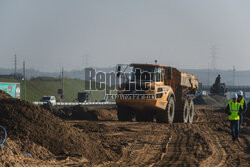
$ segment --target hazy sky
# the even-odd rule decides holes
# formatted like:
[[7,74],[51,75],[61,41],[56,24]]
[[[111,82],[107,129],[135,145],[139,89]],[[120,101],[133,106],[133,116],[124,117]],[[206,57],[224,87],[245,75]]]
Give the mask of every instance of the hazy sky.
[[79,69],[83,68],[85,64],[85,58],[88,54],[88,64],[91,66],[98,66],[102,67],[113,66],[118,63],[129,63],[133,62],[142,63],[152,63],[156,58],[160,64],[174,66],[180,68],[205,68],[212,67],[211,46],[217,46],[216,69],[232,69],[235,64],[236,70],[250,70],[250,0],[0,0],[0,67],[13,68],[14,60],[14,55],[17,54],[18,60],[18,67],[21,68],[23,60],[26,60],[27,68],[34,68],[43,71],[58,71],[62,65],[66,70]]

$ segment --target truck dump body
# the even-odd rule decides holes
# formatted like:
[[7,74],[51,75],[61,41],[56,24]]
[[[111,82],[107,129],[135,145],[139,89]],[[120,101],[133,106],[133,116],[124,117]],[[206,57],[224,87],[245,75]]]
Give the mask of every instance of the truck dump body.
[[180,98],[187,95],[188,94],[192,94],[194,95],[198,89],[198,84],[199,86],[198,80],[195,76],[187,73],[183,73],[176,69],[177,68],[169,67],[164,67],[165,72],[167,77],[164,78],[164,84],[172,87],[175,94],[176,98]]

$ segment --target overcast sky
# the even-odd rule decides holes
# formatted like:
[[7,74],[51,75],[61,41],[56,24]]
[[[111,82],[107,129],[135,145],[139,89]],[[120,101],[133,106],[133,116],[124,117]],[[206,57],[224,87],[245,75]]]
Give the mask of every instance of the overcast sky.
[[[18,67],[21,68],[23,59],[25,60],[28,68],[34,68],[45,72],[59,71],[61,66],[68,70],[84,68],[86,57],[88,57],[88,66],[108,67],[120,63],[153,63],[156,58],[160,64],[174,66],[178,68],[185,68],[192,69],[213,67],[214,64],[216,69],[232,69],[234,65],[237,70],[250,70],[250,0],[0,0],[0,67],[13,68],[14,64],[14,55],[17,54],[18,62]],[[212,64],[211,46],[217,46],[217,51],[215,60]]]

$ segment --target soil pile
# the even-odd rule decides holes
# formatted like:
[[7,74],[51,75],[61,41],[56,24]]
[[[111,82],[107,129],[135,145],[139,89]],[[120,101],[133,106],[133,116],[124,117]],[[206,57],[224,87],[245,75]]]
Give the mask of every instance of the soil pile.
[[11,96],[4,91],[0,90],[0,99],[5,98],[13,98]]
[[86,134],[79,129],[72,126],[58,118],[54,116],[49,112],[38,106],[25,101],[20,100],[11,98],[12,99],[0,99],[0,124],[6,128],[8,136],[11,140],[17,141],[21,141],[20,144],[23,150],[39,157],[38,153],[30,149],[31,145],[34,144],[46,148],[48,151],[57,156],[83,156],[92,162],[106,161],[108,158],[102,146],[95,139],[91,138]]
[[88,107],[82,106],[78,105],[78,106],[69,107],[65,107],[57,110],[53,110],[53,114],[59,117],[64,119],[75,120],[90,120],[94,121],[101,120],[117,120],[117,111],[113,108],[106,108]]
[[34,157],[41,165],[42,160],[47,160],[53,157],[53,154],[43,147],[31,142],[25,144],[29,146],[29,152],[26,152],[22,147],[22,141],[14,141],[9,138],[7,138],[7,139],[3,146],[1,147],[0,152],[0,166],[30,166],[32,165],[27,165],[27,161],[34,161]]

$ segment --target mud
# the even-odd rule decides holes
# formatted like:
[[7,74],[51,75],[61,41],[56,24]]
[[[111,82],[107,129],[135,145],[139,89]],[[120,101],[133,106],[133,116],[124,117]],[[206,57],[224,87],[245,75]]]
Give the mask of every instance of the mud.
[[202,95],[197,97],[194,100],[194,104],[197,105],[203,105],[217,107],[225,107],[227,105],[228,101],[226,97],[225,96],[215,95],[205,95],[207,96]]
[[68,116],[63,115],[59,118],[43,108],[26,102],[15,99],[0,99],[0,124],[7,128],[8,136],[7,141],[0,149],[0,166],[46,166],[50,167],[55,166],[205,166],[250,166],[250,118],[246,116],[241,133],[240,142],[232,142],[228,117],[223,110],[213,106],[196,106],[195,115],[196,113],[194,124],[175,123],[169,124],[150,122],[120,122],[116,120],[108,120],[111,109],[102,109],[98,108],[82,109],[84,112],[101,110],[105,116],[98,118],[98,113],[93,121],[79,119],[78,112],[79,108],[64,109],[63,112],[73,113]]
[[[63,119],[72,120],[88,120],[92,121],[103,120],[117,120],[117,112],[115,108],[116,107],[101,107],[103,108],[97,107],[91,107],[82,106],[78,105],[78,106],[69,107],[65,107],[58,109],[55,108],[51,109],[52,113],[57,116]],[[45,106],[44,106],[46,109],[51,107]]]
[[[81,121],[74,121],[70,123],[88,133],[87,134],[96,136],[101,139],[101,143],[105,149],[108,149],[114,156],[112,161],[102,163],[98,166],[207,166],[250,166],[250,136],[249,119],[247,119],[242,130],[240,142],[232,142],[230,127],[227,118],[228,117],[223,110],[195,110],[199,118],[192,124],[175,123],[171,125],[167,124],[130,122],[93,122],[89,126],[89,122]],[[99,129],[94,131],[86,129],[86,124],[93,129]]]
[[48,156],[41,154],[38,150],[37,152],[36,146],[41,147],[51,154],[45,153],[49,156],[53,155],[56,156],[69,156],[84,157],[90,161],[98,163],[99,162],[108,160],[109,158],[104,149],[97,141],[78,129],[70,125],[66,122],[52,115],[52,114],[38,106],[29,103],[21,100],[10,98],[0,99],[0,124],[5,127],[8,133],[8,138],[19,143],[22,152],[27,152],[33,155],[33,157],[42,159],[46,159]]
[[0,99],[5,98],[13,98],[11,96],[4,91],[0,90]]

